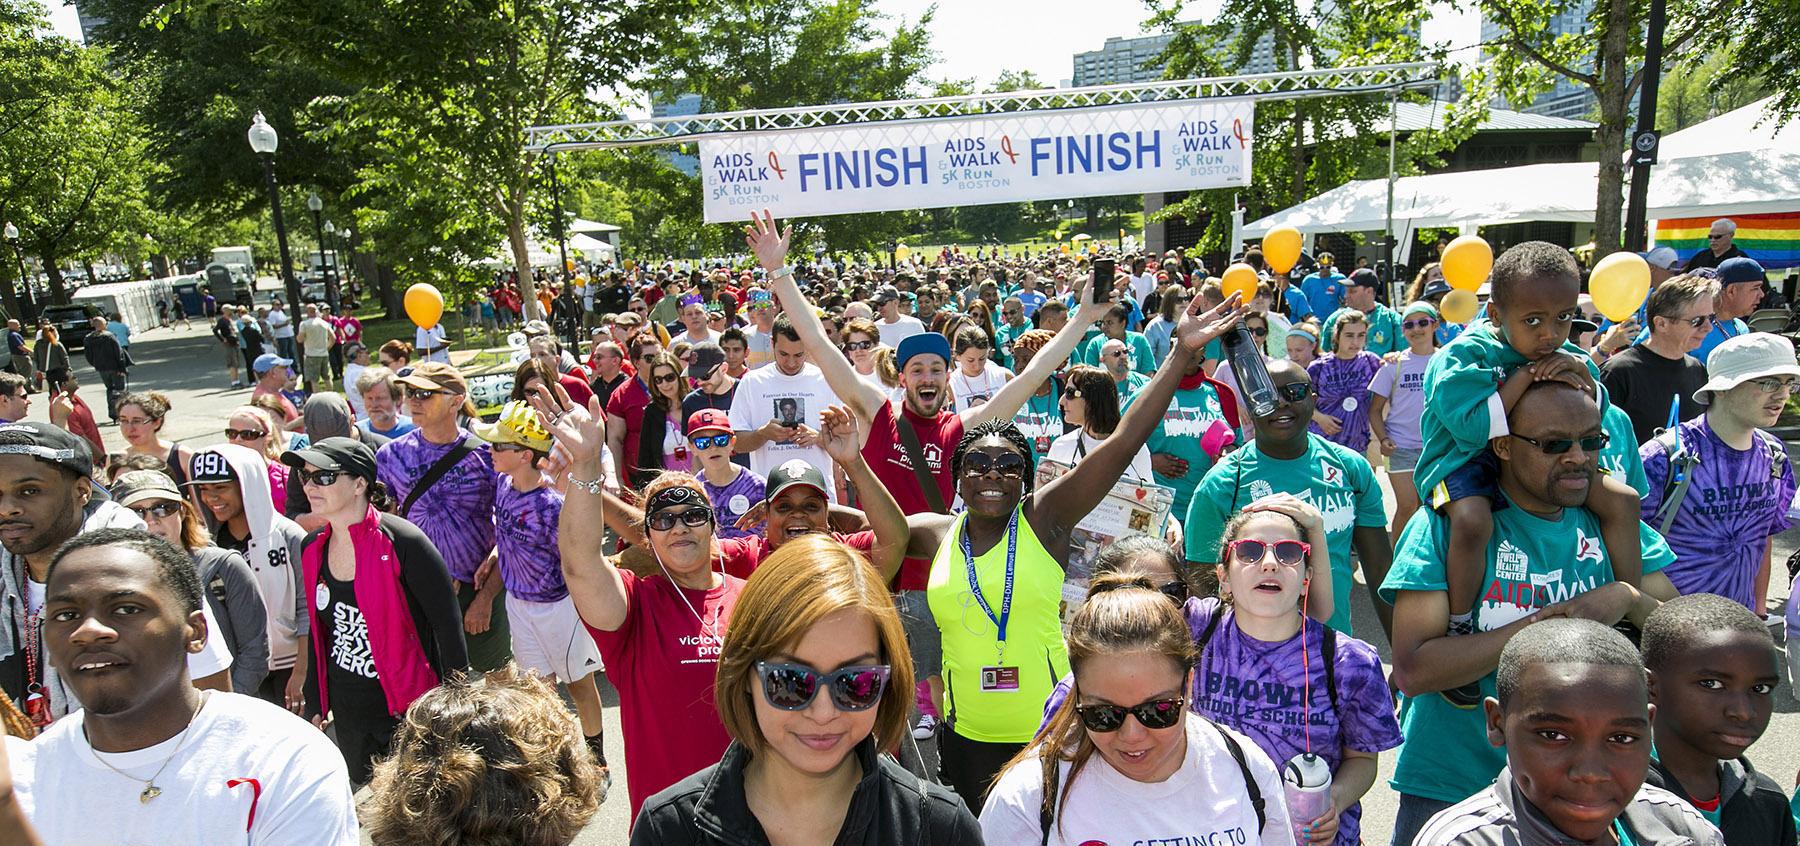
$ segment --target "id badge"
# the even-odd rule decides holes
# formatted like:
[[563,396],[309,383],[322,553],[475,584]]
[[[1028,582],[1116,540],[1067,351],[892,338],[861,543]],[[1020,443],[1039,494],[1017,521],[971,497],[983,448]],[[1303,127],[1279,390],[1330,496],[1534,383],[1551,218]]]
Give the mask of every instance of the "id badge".
[[983,692],[1013,693],[1019,691],[1019,669],[1015,666],[986,666],[981,669],[981,688]]

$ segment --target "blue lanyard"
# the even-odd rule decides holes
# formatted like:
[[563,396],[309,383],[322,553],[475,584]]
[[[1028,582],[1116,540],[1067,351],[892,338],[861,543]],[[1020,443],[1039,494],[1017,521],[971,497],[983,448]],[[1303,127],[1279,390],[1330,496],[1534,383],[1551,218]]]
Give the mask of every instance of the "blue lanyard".
[[1015,579],[1017,534],[1019,510],[1015,509],[1009,520],[1007,532],[1007,546],[1005,563],[1003,596],[1000,613],[996,616],[979,586],[966,515],[960,541],[961,549],[965,559],[967,581],[974,598],[983,612],[996,625],[998,636],[997,663],[1003,659]]

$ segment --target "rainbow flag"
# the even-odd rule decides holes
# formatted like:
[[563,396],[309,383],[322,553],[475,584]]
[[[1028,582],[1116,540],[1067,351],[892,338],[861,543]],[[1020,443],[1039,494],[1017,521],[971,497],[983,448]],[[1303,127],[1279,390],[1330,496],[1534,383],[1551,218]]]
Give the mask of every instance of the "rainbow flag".
[[[1768,269],[1800,267],[1800,210],[1791,212],[1733,215],[1728,216],[1738,227],[1733,244]],[[1700,218],[1665,219],[1657,221],[1656,245],[1674,248],[1684,261],[1707,247],[1707,235],[1715,216]]]

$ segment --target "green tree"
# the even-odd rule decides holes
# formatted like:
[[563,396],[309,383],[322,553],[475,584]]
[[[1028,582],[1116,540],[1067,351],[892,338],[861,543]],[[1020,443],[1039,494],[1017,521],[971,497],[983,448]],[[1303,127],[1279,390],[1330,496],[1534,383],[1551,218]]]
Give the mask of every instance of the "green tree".
[[1762,99],[1770,93],[1760,78],[1743,76],[1733,72],[1731,51],[1682,56],[1669,66],[1661,78],[1657,99],[1657,127],[1666,133],[1680,130]]
[[1800,4],[1790,0],[1742,0],[1738,2],[1709,0],[1699,4],[1690,17],[1703,24],[1695,30],[1699,48],[1726,55],[1722,72],[1723,78],[1733,80],[1759,79],[1775,97],[1775,107],[1784,119],[1800,115],[1800,41],[1794,37],[1800,30]]

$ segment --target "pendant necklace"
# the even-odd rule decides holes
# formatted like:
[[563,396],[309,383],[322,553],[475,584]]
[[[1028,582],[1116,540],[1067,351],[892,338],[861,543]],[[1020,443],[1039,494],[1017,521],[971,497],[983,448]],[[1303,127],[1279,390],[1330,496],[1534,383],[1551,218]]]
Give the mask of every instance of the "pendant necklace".
[[[139,795],[140,804],[147,804],[164,792],[155,783],[167,767],[179,753],[185,743],[185,739],[210,695],[210,690],[203,694],[188,724],[178,737],[174,750],[153,775],[147,780],[138,778],[117,768],[100,756],[98,750],[93,750],[90,739],[89,747],[94,756],[103,766],[128,779],[142,782],[146,785]],[[86,739],[85,725],[82,731]]]

